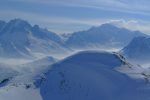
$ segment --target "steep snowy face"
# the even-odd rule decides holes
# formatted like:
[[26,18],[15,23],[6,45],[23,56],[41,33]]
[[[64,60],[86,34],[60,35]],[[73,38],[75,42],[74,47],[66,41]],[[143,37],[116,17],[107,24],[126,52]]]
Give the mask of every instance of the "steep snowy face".
[[57,35],[56,34],[56,33],[51,32],[46,29],[43,29],[38,26],[39,25],[34,25],[32,29],[32,31],[33,35],[37,37],[37,38],[48,39],[46,40],[51,40],[57,43],[62,43],[63,42],[61,38]]
[[19,19],[14,19],[16,20],[12,20],[6,24],[4,28],[0,31],[0,55],[5,57],[6,56],[10,57],[8,56],[16,57],[14,56],[18,57],[17,56],[29,55],[29,53],[25,48],[29,43],[28,37],[29,31],[31,27],[27,22]]
[[[19,19],[15,19],[10,21],[9,22],[5,24],[7,25],[3,25],[3,27],[4,28],[0,28],[0,57],[26,57],[31,58],[37,55],[35,55],[36,54],[45,53],[58,53],[58,50],[62,50],[63,53],[66,49],[64,48],[62,39],[56,34],[45,29],[40,28],[38,25],[31,26],[29,23],[23,20]],[[1,27],[1,23],[0,26]],[[34,54],[33,53],[34,51]]]
[[78,53],[59,62],[53,65],[52,66],[51,70],[48,71],[42,81],[38,82],[38,84],[42,84],[40,86],[41,95],[43,99],[43,100],[47,100],[51,99],[56,100],[101,100],[99,99],[106,100],[139,100],[143,99],[145,100],[149,100],[150,96],[149,94],[150,90],[145,88],[146,86],[144,81],[136,81],[119,72],[117,72],[114,68],[121,66],[123,63],[121,59],[116,55],[112,53],[104,52],[99,52],[89,51],[87,52],[82,52]]
[[150,58],[150,37],[137,37],[133,39],[126,47],[121,50],[122,54],[126,56],[125,57],[129,59],[130,60],[137,62],[149,62]]
[[15,20],[10,20],[6,25],[2,31],[3,35],[4,33],[11,34],[16,33],[16,31],[19,32],[23,32],[28,31],[31,27],[31,25],[27,22],[23,20],[19,19],[13,19]]
[[129,43],[134,37],[139,36],[144,36],[144,34],[140,32],[136,31],[131,31],[123,28],[119,28],[110,24],[104,24],[98,27],[92,27],[91,29],[84,31],[76,32],[71,35],[66,42],[66,45],[70,46],[74,48],[87,48],[92,46],[93,47],[101,47],[105,48],[104,47],[108,48],[123,47]]

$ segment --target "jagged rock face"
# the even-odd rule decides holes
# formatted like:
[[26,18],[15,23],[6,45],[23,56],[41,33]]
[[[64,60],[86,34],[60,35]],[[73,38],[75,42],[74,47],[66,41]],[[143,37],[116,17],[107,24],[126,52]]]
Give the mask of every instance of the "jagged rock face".
[[148,91],[150,90],[145,90],[142,85],[146,83],[143,81],[136,81],[119,72],[117,72],[114,68],[118,67],[122,65],[123,65],[122,61],[117,55],[105,52],[82,52],[67,58],[64,60],[60,62],[53,65],[51,70],[48,71],[45,75],[45,80],[44,78],[42,82],[39,83],[41,84],[40,89],[43,100],[48,100],[49,98],[53,98],[53,100],[101,100],[99,99],[108,100],[131,100],[135,99],[136,100],[140,100],[144,98],[144,100],[148,100],[149,96],[150,98]]

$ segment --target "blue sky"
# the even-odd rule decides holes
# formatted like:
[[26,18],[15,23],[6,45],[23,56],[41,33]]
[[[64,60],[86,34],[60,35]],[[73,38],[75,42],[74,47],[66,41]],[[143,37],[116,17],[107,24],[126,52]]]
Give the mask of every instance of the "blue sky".
[[0,20],[3,20],[8,21],[15,18],[20,18],[28,21],[33,24],[37,24],[52,31],[59,33],[67,33],[87,29],[92,26],[96,26],[100,25],[104,23],[112,23],[119,26],[128,28],[134,30],[139,30],[146,33],[150,33],[150,0],[90,0],[92,1],[84,0],[0,0]]

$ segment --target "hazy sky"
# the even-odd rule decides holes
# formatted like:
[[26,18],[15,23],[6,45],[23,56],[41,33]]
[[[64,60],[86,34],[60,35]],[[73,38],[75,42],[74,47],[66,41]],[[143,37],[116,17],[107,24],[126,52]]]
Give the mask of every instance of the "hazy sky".
[[87,29],[92,26],[97,26],[107,22],[108,23],[112,23],[116,25],[126,27],[135,30],[140,30],[147,33],[150,33],[150,0],[0,0],[0,20],[4,20],[8,21],[8,20],[16,18],[20,18],[28,21],[33,24],[38,24],[43,27],[45,27],[52,31],[60,33],[78,31]]

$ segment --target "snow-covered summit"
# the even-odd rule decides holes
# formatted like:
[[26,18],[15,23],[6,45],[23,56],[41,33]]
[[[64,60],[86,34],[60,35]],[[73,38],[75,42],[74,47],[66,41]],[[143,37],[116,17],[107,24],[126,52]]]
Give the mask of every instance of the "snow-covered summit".
[[13,57],[26,57],[31,58],[37,56],[34,54],[40,54],[57,53],[62,53],[57,51],[59,50],[60,51],[64,51],[64,53],[66,49],[63,45],[63,41],[56,33],[48,31],[48,30],[41,28],[37,25],[31,26],[27,21],[20,19],[13,19],[15,20],[11,20],[5,25],[3,25],[3,28],[0,28],[0,57],[12,58]]
[[135,38],[125,47],[121,50],[122,53],[127,59],[138,62],[148,62],[150,59],[150,37],[137,37]]
[[86,52],[81,52],[67,58],[51,66],[52,68],[45,74],[45,78],[41,81],[40,82],[40,86],[39,86],[43,100],[49,100],[47,99],[51,98],[54,100],[101,100],[99,99],[108,100],[139,100],[143,99],[145,100],[149,100],[149,91],[150,91],[147,87],[145,81],[141,80],[137,81],[128,77],[128,76],[117,71],[114,69],[117,67],[124,65],[124,64],[118,55],[114,54],[115,53],[104,52],[84,51]]
[[139,36],[144,36],[146,35],[138,31],[131,31],[127,29],[123,28],[120,28],[115,26],[111,24],[102,24],[102,25],[97,27],[93,27],[88,30],[76,32],[71,35],[70,36],[66,42],[66,46],[67,45],[74,48],[86,48],[95,47],[108,48],[123,47],[129,43],[134,37]]

